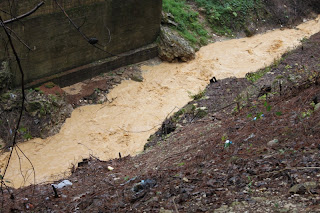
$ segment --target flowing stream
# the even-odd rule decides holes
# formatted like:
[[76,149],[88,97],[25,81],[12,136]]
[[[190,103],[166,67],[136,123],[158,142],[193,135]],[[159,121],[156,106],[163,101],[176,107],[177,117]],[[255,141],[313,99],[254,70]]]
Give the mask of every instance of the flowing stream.
[[[38,138],[19,144],[20,148],[31,161],[35,169],[35,182],[40,183],[57,180],[69,174],[72,164],[76,165],[79,161],[92,155],[102,160],[106,160],[118,157],[120,151],[122,156],[135,155],[142,152],[149,136],[154,133],[168,115],[176,111],[190,101],[190,93],[195,94],[206,87],[213,75],[218,79],[230,77],[244,77],[246,73],[255,71],[269,65],[287,51],[297,46],[303,38],[308,37],[320,31],[320,15],[317,19],[303,23],[295,29],[275,30],[248,38],[236,39],[210,44],[200,49],[194,60],[187,63],[163,63],[153,66],[142,66],[144,82],[137,82],[129,80],[123,81],[108,94],[108,99],[114,102],[97,105],[91,105],[80,107],[74,110],[71,116],[65,123],[58,134],[43,140]],[[19,152],[14,152],[5,178],[10,186],[17,188],[35,183],[32,168],[27,159]],[[8,158],[8,152],[0,156],[1,174]]]

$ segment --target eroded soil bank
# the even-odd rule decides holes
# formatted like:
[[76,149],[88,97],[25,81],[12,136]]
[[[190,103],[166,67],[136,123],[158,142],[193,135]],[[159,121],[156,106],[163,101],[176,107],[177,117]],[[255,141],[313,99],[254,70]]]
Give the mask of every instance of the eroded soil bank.
[[[320,69],[319,65],[320,51],[320,32],[303,42],[300,47],[283,55],[276,63],[244,78],[227,78],[208,85],[201,99],[191,101],[173,116],[177,129],[169,134],[154,140],[154,145],[137,156],[103,161],[92,158],[80,162],[78,166],[67,179],[74,184],[57,190],[58,196],[55,196],[50,184],[41,184],[14,190],[4,190],[4,197],[1,208],[6,212],[156,212],[164,213],[187,212],[318,212],[320,208],[320,190],[319,179],[320,154],[319,150],[320,132]],[[200,108],[206,108],[207,115],[198,117],[196,111],[187,110],[196,105]],[[266,104],[266,96],[257,96],[271,85]],[[229,147],[224,147],[227,138],[233,142]],[[242,108],[238,111],[234,108],[240,100]],[[244,99],[235,98],[240,94],[244,95]],[[261,78],[261,71],[265,74]],[[111,165],[115,170],[110,170]]]
[[[122,156],[133,155],[141,152],[150,134],[154,133],[166,117],[183,106],[191,100],[190,94],[195,94],[204,89],[214,75],[218,79],[230,77],[244,77],[246,73],[255,71],[270,64],[285,52],[299,45],[302,39],[320,31],[320,23],[318,19],[301,24],[295,29],[276,30],[249,38],[238,39],[214,43],[200,49],[195,60],[188,63],[164,63],[154,66],[142,66],[144,82],[138,82],[126,80],[116,87],[108,94],[108,98],[112,102],[99,105],[84,106],[76,109],[63,126],[60,133],[44,140],[38,139],[31,140],[20,145],[20,147],[32,162],[36,172],[36,183],[55,180],[69,174],[71,166],[79,161],[92,155],[102,160],[106,160],[118,157],[119,151]],[[32,184],[34,180],[30,164],[20,153],[18,158],[15,151],[5,178],[15,187]],[[8,157],[5,153],[1,158],[1,167],[3,168]],[[21,171],[18,169],[21,163]]]

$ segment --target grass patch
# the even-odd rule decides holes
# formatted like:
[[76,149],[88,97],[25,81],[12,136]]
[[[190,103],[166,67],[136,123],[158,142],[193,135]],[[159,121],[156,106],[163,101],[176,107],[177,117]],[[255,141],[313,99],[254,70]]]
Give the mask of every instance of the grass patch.
[[262,77],[271,70],[271,67],[267,67],[264,69],[262,69],[256,72],[252,73],[247,73],[246,76],[247,80],[251,81],[253,83],[260,79]]
[[198,100],[205,97],[206,89],[202,90],[203,91],[200,90],[197,94],[193,94],[189,92],[189,96],[194,100]]
[[213,31],[220,35],[227,35],[232,36],[232,33],[247,29],[246,27],[247,23],[251,20],[256,20],[253,18],[257,16],[262,7],[262,0],[227,0],[223,1],[203,0],[194,0],[198,6],[204,9],[206,14],[207,19]]
[[[246,74],[245,76],[247,79],[248,80],[252,82],[253,83],[260,79],[261,78],[267,73],[271,71],[273,68],[278,67],[280,63],[285,59],[283,58],[278,59],[274,60],[273,64],[263,69],[259,70],[256,72],[251,72]],[[279,76],[280,77],[277,76],[277,79],[283,78]]]
[[174,17],[174,21],[179,24],[178,25],[177,27],[174,27],[180,34],[182,36],[189,41],[193,45],[198,44],[202,45],[206,45],[208,43],[208,39],[209,37],[208,33],[198,20],[199,14],[199,13],[192,10],[185,0],[163,0],[163,10],[166,12],[171,13]]

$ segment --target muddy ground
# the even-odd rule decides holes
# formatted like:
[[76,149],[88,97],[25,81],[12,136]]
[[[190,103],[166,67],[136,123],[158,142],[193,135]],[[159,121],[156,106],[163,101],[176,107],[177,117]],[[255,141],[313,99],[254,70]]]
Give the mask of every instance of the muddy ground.
[[2,208],[3,212],[209,212],[320,212],[319,182],[320,174],[320,108],[320,32],[305,41],[301,47],[285,55],[270,68],[259,71],[266,74],[259,79],[255,74],[247,74],[248,79],[226,79],[211,83],[206,90],[171,118],[167,119],[157,133],[151,137],[144,153],[134,157],[128,156],[104,162],[94,157],[85,160],[72,168],[73,175],[66,178],[74,184],[58,190],[56,196],[50,184],[32,186],[16,190],[4,188],[3,193]]

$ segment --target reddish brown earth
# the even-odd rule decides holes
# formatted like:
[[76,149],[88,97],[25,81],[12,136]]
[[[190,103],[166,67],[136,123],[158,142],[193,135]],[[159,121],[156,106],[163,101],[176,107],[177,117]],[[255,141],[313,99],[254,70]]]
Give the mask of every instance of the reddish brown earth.
[[[74,167],[72,176],[66,178],[74,184],[57,190],[59,197],[55,197],[51,184],[32,186],[16,190],[3,187],[2,206],[3,212],[231,212],[320,212],[320,190],[319,186],[320,172],[320,110],[314,111],[314,104],[320,103],[320,34],[318,33],[303,43],[302,47],[285,55],[264,77],[253,83],[245,79],[225,79],[209,85],[204,96],[210,97],[194,101],[189,104],[198,103],[197,107],[206,107],[206,113],[201,115],[195,111],[185,111],[181,114],[177,114],[175,119],[168,119],[155,136],[151,137],[149,146],[144,153],[134,157],[128,156],[104,162],[94,157],[85,160]],[[267,96],[267,102],[257,97],[267,93],[269,86],[271,90]],[[230,146],[224,147],[226,138],[233,142]],[[243,96],[237,96],[241,91],[245,91]],[[236,110],[237,105],[241,106],[241,110]],[[114,167],[111,172],[108,166]]]

